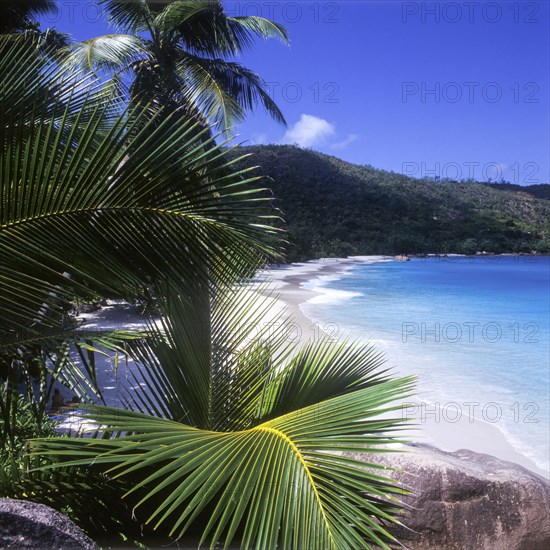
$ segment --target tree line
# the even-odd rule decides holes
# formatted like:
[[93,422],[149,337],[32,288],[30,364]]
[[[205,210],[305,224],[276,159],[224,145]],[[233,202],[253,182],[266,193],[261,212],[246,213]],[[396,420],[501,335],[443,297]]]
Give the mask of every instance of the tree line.
[[244,160],[244,166],[258,165],[263,175],[269,178],[269,186],[273,193],[275,206],[280,209],[288,230],[286,256],[289,262],[336,256],[380,254],[402,254],[443,253],[474,254],[478,252],[497,253],[550,253],[550,203],[548,196],[549,185],[523,187],[510,184],[487,184],[472,182],[435,182],[428,179],[418,179],[364,165],[355,165],[315,151],[286,145],[247,146],[240,151],[253,154]]

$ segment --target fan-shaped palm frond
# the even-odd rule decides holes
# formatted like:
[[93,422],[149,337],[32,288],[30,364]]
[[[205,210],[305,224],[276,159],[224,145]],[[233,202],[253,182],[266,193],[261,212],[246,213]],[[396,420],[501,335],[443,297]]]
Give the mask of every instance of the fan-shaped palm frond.
[[204,297],[191,301],[175,289],[167,289],[159,306],[165,317],[160,326],[152,325],[146,342],[133,342],[131,352],[148,382],[146,389],[129,403],[139,411],[87,407],[85,416],[97,423],[112,438],[33,441],[34,452],[61,468],[79,466],[94,467],[133,486],[126,495],[155,527],[167,527],[180,537],[201,518],[202,542],[229,544],[237,536],[243,548],[364,548],[373,543],[386,548],[392,537],[388,529],[400,504],[392,497],[403,492],[388,478],[371,471],[380,467],[342,457],[343,451],[376,452],[387,450],[384,446],[396,441],[394,434],[403,419],[391,402],[412,390],[411,378],[393,379],[379,370],[382,360],[368,345],[315,343],[292,357],[282,317],[261,317],[273,303],[259,295],[250,301],[246,288],[213,298],[211,314],[205,314]]
[[127,405],[138,411],[174,419],[207,429],[225,430],[241,428],[249,425],[258,413],[262,398],[260,390],[272,373],[277,358],[278,364],[294,350],[284,330],[274,331],[274,327],[285,326],[283,312],[276,310],[276,302],[272,297],[250,291],[247,286],[224,290],[212,299],[208,288],[196,285],[191,293],[181,292],[177,287],[164,285],[155,306],[163,314],[160,320],[155,319],[142,339],[129,342],[127,350],[136,363],[141,379],[146,382],[147,390],[131,394]]
[[297,410],[244,431],[234,432],[213,432],[138,413],[107,408],[89,409],[89,417],[109,431],[127,434],[110,440],[45,440],[32,442],[36,451],[58,460],[58,465],[96,465],[135,484],[129,495],[138,494],[140,506],[160,494],[162,502],[148,518],[157,526],[166,523],[174,533],[183,534],[200,512],[208,508],[212,517],[203,531],[203,541],[210,539],[212,548],[219,539],[230,543],[238,528],[242,526],[243,548],[346,548],[367,547],[367,540],[386,548],[383,539],[392,538],[384,526],[398,509],[397,503],[388,502],[386,498],[401,491],[388,479],[371,473],[365,469],[368,464],[345,458],[337,454],[345,451],[374,452],[382,445],[396,441],[389,434],[400,419],[375,420],[378,414],[393,410],[386,405],[410,389],[410,380],[395,380],[365,388]]

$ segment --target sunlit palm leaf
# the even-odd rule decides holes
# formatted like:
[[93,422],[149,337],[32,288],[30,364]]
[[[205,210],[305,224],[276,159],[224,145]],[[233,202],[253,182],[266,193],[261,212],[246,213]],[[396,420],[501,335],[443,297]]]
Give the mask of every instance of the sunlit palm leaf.
[[196,105],[207,119],[220,121],[222,128],[229,128],[232,124],[243,120],[246,112],[252,110],[260,104],[276,121],[285,124],[285,118],[266,90],[266,83],[254,72],[237,63],[224,61],[220,59],[212,60],[186,54],[178,65],[178,71],[182,84],[183,95],[191,103]]
[[259,293],[251,299],[246,288],[215,296],[212,302],[206,289],[196,288],[191,301],[175,289],[165,289],[159,308],[165,316],[159,325],[151,326],[147,341],[133,341],[131,355],[140,365],[146,388],[137,388],[131,405],[152,415],[106,408],[88,408],[86,415],[115,438],[90,441],[75,439],[58,444],[55,440],[34,442],[34,449],[59,467],[92,465],[134,486],[127,494],[155,527],[168,527],[173,534],[181,535],[193,526],[203,528],[202,539],[213,547],[219,540],[227,545],[237,536],[243,548],[366,548],[369,542],[383,547],[391,537],[387,528],[399,507],[392,495],[403,493],[392,481],[371,472],[380,467],[342,457],[343,452],[384,452],[402,423],[401,407],[389,404],[412,390],[412,378],[393,379],[380,369],[383,359],[368,346],[348,343],[332,344],[325,342],[310,345],[293,358],[282,316],[262,316],[272,304]]
[[256,16],[237,16],[237,17],[228,17],[228,24],[234,31],[236,35],[244,36],[249,33],[266,39],[271,38],[277,38],[287,45],[289,42],[289,37],[286,28],[282,25],[262,17]]
[[237,55],[252,45],[255,38],[277,38],[288,44],[287,31],[282,25],[257,16],[228,17],[221,2],[214,0],[176,0],[171,2],[102,0],[101,4],[109,13],[112,21],[119,29],[131,33],[146,33],[150,36],[138,46],[136,37],[131,45],[123,35],[110,35],[72,46],[73,54],[67,58],[91,69],[105,67],[126,71],[131,58],[138,59],[132,66],[134,77],[131,87],[131,100],[146,101],[173,109],[180,108],[198,121],[205,119],[211,124],[217,123],[224,129],[243,118],[246,112],[261,106],[277,121],[284,124],[284,117],[269,94],[265,84],[257,74],[236,63],[223,58]]
[[274,311],[276,304],[274,298],[251,292],[246,286],[218,293],[213,300],[207,288],[196,286],[190,296],[174,287],[164,287],[156,304],[163,317],[152,322],[144,340],[133,340],[129,345],[129,353],[135,361],[135,367],[146,384],[143,390],[128,392],[128,405],[136,410],[170,418],[207,429],[224,430],[242,429],[254,422],[264,400],[263,391],[266,382],[294,348],[285,331],[279,328],[285,323],[283,313]]
[[71,44],[66,50],[66,54],[64,59],[64,63],[94,71],[97,69],[118,69],[128,67],[133,62],[146,56],[147,51],[143,39],[137,36],[124,34],[108,34],[84,41]]
[[266,419],[271,417],[283,415],[297,408],[309,406],[323,399],[332,397],[365,387],[370,387],[390,380],[389,369],[381,369],[385,362],[384,356],[373,348],[356,342],[333,342],[327,337],[319,342],[311,342],[300,350],[284,369],[279,369],[275,374],[265,394],[260,418]]
[[379,413],[394,410],[387,404],[411,389],[411,379],[400,379],[385,382],[317,403],[241,432],[215,432],[200,430],[178,423],[127,411],[105,408],[88,410],[90,418],[114,432],[128,434],[115,439],[96,441],[74,439],[69,441],[43,440],[32,443],[35,451],[66,465],[96,465],[116,476],[137,483],[128,494],[141,498],[138,507],[154,499],[155,509],[148,520],[156,525],[167,524],[173,533],[183,534],[201,512],[208,508],[211,517],[201,536],[213,546],[219,540],[228,546],[238,529],[242,527],[242,548],[327,548],[368,547],[367,540],[385,547],[384,539],[392,539],[384,525],[391,522],[398,505],[386,500],[399,491],[389,479],[374,474],[365,468],[367,464],[342,457],[337,453],[347,451],[373,452],[379,445],[395,441],[391,434],[401,419],[374,420]]

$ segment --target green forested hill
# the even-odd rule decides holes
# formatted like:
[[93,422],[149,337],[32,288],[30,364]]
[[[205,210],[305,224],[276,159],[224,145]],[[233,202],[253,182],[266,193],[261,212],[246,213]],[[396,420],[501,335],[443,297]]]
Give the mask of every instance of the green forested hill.
[[537,184],[526,186],[521,186],[516,184],[506,183],[484,183],[484,184],[496,189],[504,190],[513,192],[518,193],[526,193],[536,198],[540,198],[550,200],[550,184]]
[[[271,177],[269,184],[276,198],[276,206],[281,209],[288,231],[287,257],[290,262],[326,256],[436,252],[474,253],[480,251],[499,253],[510,252],[550,252],[550,201],[529,194],[529,188],[514,186],[509,190],[479,183],[438,182],[416,179],[371,167],[351,164],[334,157],[292,146],[269,146],[241,147],[239,153],[253,153],[245,162],[251,165],[260,165],[263,175]],[[538,196],[548,196],[546,186],[535,186]]]

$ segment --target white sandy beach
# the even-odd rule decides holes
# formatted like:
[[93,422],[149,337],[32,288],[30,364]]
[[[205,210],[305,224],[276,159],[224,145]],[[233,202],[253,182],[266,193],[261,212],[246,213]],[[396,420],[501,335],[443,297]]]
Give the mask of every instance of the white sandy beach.
[[[517,451],[507,439],[504,434],[496,425],[464,415],[455,423],[446,422],[441,414],[418,415],[421,405],[420,399],[407,399],[408,406],[405,413],[407,417],[416,419],[414,428],[406,432],[404,437],[416,443],[420,443],[436,447],[442,450],[451,452],[466,449],[495,456],[501,459],[516,463],[546,478],[550,478],[550,473],[541,469],[528,457]],[[314,338],[318,338],[323,328],[306,316],[300,306],[320,294],[304,286],[313,279],[319,277],[328,277],[343,273],[358,263],[375,262],[385,258],[377,256],[341,259],[327,259],[299,264],[276,266],[262,273],[263,278],[272,281],[278,298],[285,306],[294,323],[301,328],[301,342],[305,343]],[[409,372],[400,372],[399,365],[390,365],[395,368],[396,374],[409,374]],[[292,334],[298,334],[295,329]],[[406,358],[402,358],[405,365]]]
[[[263,323],[271,323],[279,315],[278,321],[290,323],[288,339],[301,345],[313,340],[326,337],[331,331],[331,326],[321,326],[306,316],[300,306],[313,299],[322,299],[323,288],[307,288],[313,279],[335,276],[343,273],[359,263],[380,261],[383,257],[374,256],[343,259],[328,259],[298,264],[275,266],[259,273],[250,291],[261,288],[264,295],[268,292],[272,306]],[[455,451],[466,449],[495,456],[518,464],[546,478],[550,478],[549,472],[542,470],[529,458],[516,450],[497,426],[465,415],[459,421],[451,423],[444,420],[442,414],[438,420],[435,414],[419,415],[421,399],[408,399],[405,413],[408,418],[414,418],[415,427],[404,433],[403,437],[413,442],[433,446],[445,451]],[[145,383],[131,362],[121,361],[116,376],[113,371],[113,360],[106,357],[97,357],[98,379],[107,405],[121,406],[125,398],[120,388],[124,386],[124,393],[135,391],[138,384],[145,387]],[[145,328],[145,324],[132,305],[124,304],[112,304],[96,312],[80,316],[85,328],[103,330],[108,329],[134,329]],[[394,364],[395,374],[409,375],[408,371],[400,370],[400,364]],[[60,387],[64,400],[70,400],[71,396],[65,388]],[[335,332],[332,337],[340,338],[348,335]],[[402,365],[407,365],[405,356]]]

